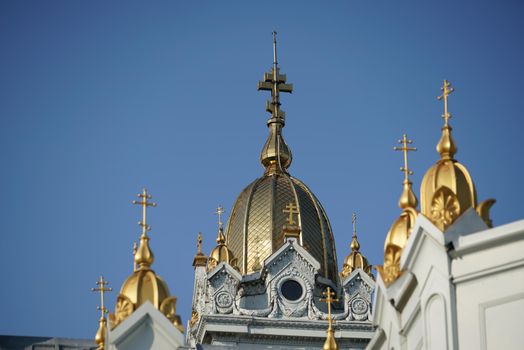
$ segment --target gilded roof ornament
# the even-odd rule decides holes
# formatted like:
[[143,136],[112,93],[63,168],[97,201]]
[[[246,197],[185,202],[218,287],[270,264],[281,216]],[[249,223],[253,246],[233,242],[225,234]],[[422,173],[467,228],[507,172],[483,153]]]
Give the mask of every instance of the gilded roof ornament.
[[207,257],[203,254],[202,249],[202,233],[200,232],[198,233],[197,242],[197,252],[195,256],[193,261],[193,265],[195,268],[199,266],[203,266],[205,267],[207,263]]
[[222,214],[225,212],[222,206],[219,205],[214,213],[218,215],[218,231],[216,241],[217,245],[211,252],[207,261],[207,270],[209,271],[216,267],[219,263],[224,262],[228,263],[234,268],[238,270],[237,264],[238,260],[234,256],[232,252],[228,247],[226,243],[226,238],[224,234],[222,218]]
[[352,272],[358,268],[361,269],[373,278],[372,271],[372,266],[368,262],[367,258],[360,252],[360,244],[357,237],[357,231],[356,227],[357,217],[356,213],[352,213],[352,220],[353,230],[351,243],[350,245],[351,251],[346,257],[343,264],[342,270],[340,274],[342,278],[349,276]]
[[283,233],[284,237],[289,238],[293,238],[297,240],[301,245],[300,238],[301,229],[298,222],[294,218],[295,214],[299,215],[300,211],[299,212],[298,207],[295,203],[291,202],[286,205],[286,207],[281,211],[285,214],[289,214],[286,220],[287,223],[283,227]]
[[328,325],[327,334],[325,342],[323,346],[323,350],[338,350],[339,348],[334,335],[333,323],[334,323],[331,313],[331,303],[340,301],[339,299],[333,298],[335,294],[330,287],[327,287],[327,291],[321,293],[326,297],[319,300],[327,304],[328,312]]
[[418,201],[412,189],[412,184],[409,178],[413,173],[408,166],[408,151],[416,151],[416,147],[409,147],[413,142],[404,134],[401,140],[397,141],[403,146],[399,147],[394,147],[394,151],[403,151],[404,166],[399,169],[404,173],[403,190],[398,204],[402,211],[399,217],[391,226],[386,238],[384,246],[384,262],[383,266],[377,266],[377,269],[386,286],[390,285],[401,275],[400,266],[400,257],[409,237],[418,213],[416,209]]
[[284,140],[282,136],[282,129],[285,124],[285,114],[280,108],[280,92],[291,93],[293,89],[292,84],[287,84],[285,75],[280,73],[278,66],[276,33],[274,30],[273,35],[273,66],[270,72],[264,74],[264,79],[257,84],[257,90],[271,91],[271,101],[267,101],[266,106],[266,111],[272,114],[267,123],[270,133],[261,153],[260,159],[266,170],[266,174],[270,174],[282,172],[286,172],[291,163],[292,159],[291,152]]
[[493,225],[489,216],[489,211],[495,200],[489,199],[477,205],[477,197],[475,185],[466,167],[453,158],[457,152],[457,147],[451,133],[452,129],[449,123],[451,116],[449,109],[449,95],[455,91],[448,80],[445,80],[441,88],[442,94],[437,98],[444,102],[444,112],[442,116],[444,120],[444,124],[442,128],[442,133],[436,148],[441,157],[426,173],[422,181],[420,194],[421,202],[421,212],[443,232],[451,225],[466,211],[473,207],[488,226]]
[[152,197],[144,187],[143,192],[137,195],[140,199],[131,202],[142,206],[142,219],[138,224],[142,227],[142,231],[139,244],[134,253],[134,259],[135,263],[133,272],[126,280],[123,284],[117,297],[114,314],[109,314],[110,324],[112,329],[116,327],[136,310],[145,302],[148,301],[169,319],[180,332],[184,332],[184,328],[180,316],[176,314],[176,297],[170,295],[169,288],[162,278],[155,273],[150,267],[154,261],[154,256],[149,246],[149,238],[147,233],[151,228],[147,222],[147,207],[156,207],[156,203],[148,202]]
[[101,274],[99,281],[96,282],[97,288],[91,288],[92,292],[100,292],[100,305],[96,308],[101,311],[101,315],[99,321],[99,327],[95,336],[95,341],[97,345],[97,350],[105,350],[105,345],[107,329],[107,324],[106,315],[108,311],[105,307],[104,296],[106,292],[111,292],[113,288],[106,287],[108,283]]

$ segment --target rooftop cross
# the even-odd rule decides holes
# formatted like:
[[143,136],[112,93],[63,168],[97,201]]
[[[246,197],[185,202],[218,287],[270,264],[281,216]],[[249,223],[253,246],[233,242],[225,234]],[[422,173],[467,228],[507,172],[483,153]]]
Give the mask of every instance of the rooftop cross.
[[447,127],[448,125],[449,118],[451,118],[451,114],[448,111],[448,97],[453,91],[454,93],[454,89],[455,88],[451,87],[451,83],[447,80],[444,80],[443,87],[441,88],[442,94],[443,95],[437,96],[438,100],[444,100],[444,114],[441,116],[443,117],[445,121],[445,125],[443,126]]
[[356,225],[357,217],[356,213],[353,212],[352,215],[353,232],[353,237],[356,237]]
[[395,152],[396,151],[403,151],[404,155],[404,166],[399,168],[401,171],[405,173],[405,182],[409,181],[409,175],[413,175],[413,171],[409,170],[408,165],[408,152],[410,151],[414,151],[418,150],[414,147],[409,147],[407,146],[413,143],[413,141],[408,139],[406,134],[403,134],[403,138],[397,142],[403,145],[401,146],[403,147],[394,147]]
[[293,203],[292,202],[286,205],[286,209],[283,210],[283,213],[289,213],[289,217],[287,219],[288,224],[291,225],[296,225],[297,223],[298,222],[294,221],[293,215],[296,214],[298,214],[298,210],[297,206]]
[[328,330],[331,330],[333,322],[331,312],[331,303],[340,301],[338,300],[340,299],[332,298],[335,296],[335,292],[332,291],[330,287],[327,287],[327,291],[326,291],[322,293],[325,297],[320,299],[321,302],[326,302],[326,303],[328,307]]
[[222,214],[225,212],[222,206],[220,205],[219,205],[216,210],[215,212],[218,216],[218,223],[219,229],[221,229],[223,225],[222,218]]
[[262,90],[271,91],[272,100],[266,103],[266,108],[267,112],[271,113],[273,118],[280,118],[282,121],[285,117],[285,113],[279,109],[280,107],[280,103],[279,96],[281,92],[291,93],[293,89],[293,84],[286,84],[286,76],[279,73],[277,57],[277,45],[276,36],[277,32],[273,30],[273,51],[274,55],[273,60],[273,66],[271,72],[265,73],[263,81],[259,81],[257,85],[257,90]]
[[147,235],[147,231],[149,231],[151,227],[147,224],[147,206],[156,207],[156,203],[150,202],[147,201],[153,197],[148,193],[146,188],[144,188],[142,193],[137,195],[137,196],[142,199],[138,201],[133,199],[132,203],[135,204],[141,205],[143,209],[143,214],[142,219],[143,220],[138,223],[142,228],[142,233],[143,235]]
[[108,284],[108,282],[104,280],[103,276],[101,275],[98,281],[96,282],[97,288],[91,288],[92,292],[100,292],[100,296],[101,300],[100,306],[96,308],[101,311],[101,318],[103,318],[108,311],[105,307],[104,300],[104,296],[105,292],[109,292],[112,291],[112,288],[105,288]]

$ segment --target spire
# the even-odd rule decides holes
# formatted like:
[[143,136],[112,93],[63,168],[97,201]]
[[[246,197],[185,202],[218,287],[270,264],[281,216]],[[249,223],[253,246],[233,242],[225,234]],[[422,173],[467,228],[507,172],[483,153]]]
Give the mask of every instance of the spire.
[[104,280],[102,274],[97,282],[96,281],[97,288],[91,288],[92,292],[99,292],[101,300],[100,305],[96,308],[101,311],[101,315],[99,321],[99,327],[96,334],[95,339],[97,346],[97,350],[105,350],[105,345],[107,329],[107,321],[105,316],[109,311],[105,308],[104,297],[105,292],[109,292],[112,291],[112,288],[107,288],[108,282]]
[[232,266],[233,268],[238,269],[237,264],[237,260],[234,256],[230,249],[227,247],[226,240],[223,229],[222,214],[225,212],[222,206],[219,205],[214,213],[218,215],[218,231],[216,240],[217,244],[213,249],[210,254],[209,258],[207,260],[207,270],[209,271],[216,267],[220,262],[226,262]]
[[142,193],[137,195],[140,199],[139,201],[135,200],[131,202],[134,204],[141,205],[142,207],[142,220],[137,223],[142,227],[142,233],[140,237],[140,243],[137,251],[134,256],[135,262],[138,266],[138,269],[149,269],[154,261],[154,256],[149,246],[149,238],[147,233],[151,228],[147,223],[147,207],[156,207],[156,203],[148,202],[148,199],[150,199],[153,197],[148,193],[146,188],[144,188]]
[[451,93],[454,92],[454,89],[449,81],[445,80],[441,89],[442,94],[436,98],[444,101],[444,114],[441,116],[444,120],[444,125],[442,128],[442,134],[440,139],[436,147],[437,151],[441,155],[441,159],[453,159],[454,154],[458,151],[454,140],[451,134],[452,127],[449,124],[449,120],[452,116],[448,111],[448,98]]
[[412,189],[412,184],[409,179],[409,175],[411,175],[414,173],[408,167],[408,152],[418,150],[414,147],[407,146],[413,143],[413,141],[408,139],[406,134],[403,134],[403,138],[397,142],[403,145],[400,147],[394,147],[394,151],[402,151],[404,158],[404,166],[399,169],[404,173],[403,190],[399,202],[399,207],[402,209],[409,208],[407,207],[416,208],[417,207],[418,201]]
[[200,232],[198,233],[197,244],[197,252],[195,256],[193,261],[193,265],[195,268],[199,266],[204,266],[205,268],[207,261],[207,257],[203,254],[202,249],[202,233]]
[[276,33],[274,30],[273,35],[273,66],[270,72],[264,74],[264,80],[257,83],[257,89],[262,90],[271,91],[271,101],[267,101],[266,106],[266,111],[271,113],[271,117],[267,122],[270,133],[261,153],[260,159],[266,170],[266,174],[272,174],[282,172],[286,172],[292,161],[292,155],[290,150],[282,137],[282,129],[285,124],[285,114],[280,108],[280,92],[292,93],[293,88],[292,84],[286,84],[286,76],[279,72],[277,57],[277,48]]
[[352,240],[350,246],[350,247],[352,250],[353,251],[359,251],[360,247],[360,243],[358,241],[356,231],[356,224],[357,218],[356,213],[352,213],[352,219],[353,229]]
[[361,269],[371,277],[374,278],[371,271],[372,267],[368,262],[367,258],[360,252],[360,243],[358,242],[357,235],[356,225],[357,217],[356,213],[352,213],[352,220],[353,230],[351,243],[350,245],[351,251],[346,257],[343,264],[341,273],[340,274],[342,278],[346,278],[348,276],[357,269]]
[[333,322],[331,312],[331,303],[340,301],[332,297],[336,294],[332,292],[330,287],[327,287],[327,291],[322,293],[326,297],[319,300],[326,303],[328,308],[328,326],[326,340],[323,346],[323,350],[338,350],[339,348],[334,335]]

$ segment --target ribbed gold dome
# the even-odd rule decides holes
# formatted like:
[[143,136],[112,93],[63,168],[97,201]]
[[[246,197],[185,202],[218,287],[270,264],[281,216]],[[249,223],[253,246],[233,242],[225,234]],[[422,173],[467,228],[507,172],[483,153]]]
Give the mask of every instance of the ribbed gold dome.
[[143,208],[143,219],[139,224],[142,228],[142,233],[140,237],[140,243],[134,254],[135,268],[134,272],[126,279],[122,286],[116,302],[115,313],[110,315],[111,328],[114,328],[128,317],[143,304],[148,301],[157,309],[161,312],[182,332],[185,332],[180,317],[176,313],[176,297],[170,295],[169,289],[165,281],[152,270],[151,266],[154,261],[154,255],[149,246],[149,239],[147,232],[150,228],[146,221],[146,211],[148,206],[156,206],[156,204],[146,201],[152,197],[145,188],[142,194],[137,195],[141,198],[141,201],[134,201],[135,204],[140,204]]
[[352,240],[350,245],[351,251],[346,257],[344,261],[341,273],[341,277],[344,278],[348,276],[356,269],[361,269],[369,275],[372,276],[372,271],[371,273],[372,266],[368,262],[367,258],[360,252],[360,244],[357,237],[356,230],[356,215],[354,212],[352,217],[353,227],[353,233]]
[[448,96],[454,90],[446,79],[442,88],[443,94],[438,98],[444,100],[444,112],[443,117],[445,121],[440,139],[436,147],[441,158],[425,174],[422,181],[420,194],[421,200],[421,212],[443,232],[461,215],[470,208],[475,208],[486,223],[490,227],[489,210],[496,200],[490,199],[477,206],[477,196],[474,183],[467,169],[454,158],[457,148],[451,133],[452,129],[448,121],[451,115],[448,111]]
[[326,214],[320,203],[304,183],[286,173],[275,173],[270,175],[266,175],[256,180],[243,190],[233,206],[226,230],[227,244],[238,261],[241,273],[246,274],[259,270],[264,260],[281,247],[284,243],[283,227],[286,223],[287,216],[282,212],[290,202],[297,207],[298,215],[298,224],[301,229],[299,243],[318,260],[321,266],[321,274],[335,282],[337,273],[335,245],[330,224]]
[[274,36],[274,60],[272,70],[264,75],[264,79],[258,83],[258,89],[271,91],[271,100],[266,103],[266,111],[272,114],[268,121],[269,135],[262,149],[260,160],[265,169],[264,176],[254,181],[243,190],[233,206],[226,230],[226,244],[238,260],[239,269],[242,274],[248,274],[259,270],[265,259],[278,250],[284,243],[284,225],[288,222],[284,211],[289,204],[298,211],[298,242],[321,264],[321,274],[335,282],[338,278],[334,240],[329,221],[325,212],[320,203],[303,182],[289,175],[288,170],[292,159],[291,152],[282,135],[282,130],[285,124],[285,114],[280,108],[280,92],[292,93],[293,85],[286,83],[286,76],[280,73],[277,62],[276,51],[276,36]]

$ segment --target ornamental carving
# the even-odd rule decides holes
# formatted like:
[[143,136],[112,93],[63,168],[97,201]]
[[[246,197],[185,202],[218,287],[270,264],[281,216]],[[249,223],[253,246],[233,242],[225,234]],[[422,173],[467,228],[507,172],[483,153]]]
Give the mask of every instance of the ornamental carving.
[[134,310],[134,305],[130,299],[124,295],[118,294],[115,310],[115,314],[110,316],[111,324],[112,328],[116,327],[120,323],[132,314]]
[[223,308],[228,308],[232,306],[233,302],[233,298],[231,294],[225,291],[222,291],[217,294],[215,298],[218,307]]
[[434,193],[431,203],[431,220],[442,232],[453,223],[460,214],[460,204],[457,197],[448,187],[442,186]]
[[359,297],[352,299],[351,303],[350,308],[351,306],[351,311],[353,314],[360,315],[366,314],[368,310],[368,305],[367,301],[360,297]]

